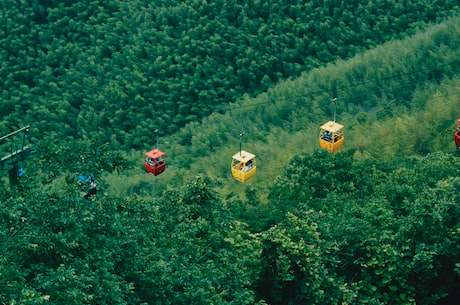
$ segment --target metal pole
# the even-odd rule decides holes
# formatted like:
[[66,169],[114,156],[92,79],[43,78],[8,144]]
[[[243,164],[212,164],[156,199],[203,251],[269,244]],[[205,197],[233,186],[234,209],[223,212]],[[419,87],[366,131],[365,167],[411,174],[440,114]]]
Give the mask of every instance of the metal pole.
[[26,133],[30,130],[29,129],[27,126],[24,130],[23,137],[22,136],[21,150],[25,149],[24,148],[25,137]]
[[15,144],[14,146],[15,143],[13,139],[7,139],[11,141],[11,166],[12,166],[9,171],[9,179],[11,191],[12,189],[13,191],[18,183],[18,179],[17,175],[18,169],[18,165],[17,161],[15,162],[16,157]]
[[[19,182],[18,178],[19,162],[21,158],[25,158],[25,151],[24,146],[26,134],[29,130],[30,126],[26,126],[8,134],[4,136],[0,137],[0,142],[5,141],[11,141],[11,154],[2,158],[1,163],[2,169],[5,162],[11,162],[11,167],[8,172],[9,172],[9,180],[11,189],[14,190],[15,187]],[[16,147],[16,142],[13,136],[22,131],[24,132],[22,136],[21,143],[21,147],[19,148]],[[8,142],[5,143],[8,145]]]
[[336,102],[337,98],[333,98],[332,100],[334,104],[334,124],[336,121]]
[[156,148],[158,151],[158,145],[159,147],[158,141],[159,143],[158,136],[158,130],[155,130],[154,132],[156,135]]
[[241,157],[242,145],[242,139],[244,135],[244,132],[241,132],[240,135],[240,155]]
[[12,163],[14,163],[14,159],[15,153],[14,148],[15,150],[14,140],[9,139],[11,140],[11,155]]

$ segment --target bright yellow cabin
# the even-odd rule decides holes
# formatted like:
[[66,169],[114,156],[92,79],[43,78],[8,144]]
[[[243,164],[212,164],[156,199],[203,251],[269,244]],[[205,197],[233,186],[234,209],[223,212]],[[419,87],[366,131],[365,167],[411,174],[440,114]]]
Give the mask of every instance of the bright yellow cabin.
[[342,146],[344,141],[344,126],[338,123],[330,121],[320,127],[319,142],[321,148],[327,150],[332,153],[334,153],[339,150]]
[[234,155],[233,154],[231,168],[233,177],[238,180],[244,183],[254,177],[256,170],[256,162],[255,155],[245,151],[241,149],[241,151]]

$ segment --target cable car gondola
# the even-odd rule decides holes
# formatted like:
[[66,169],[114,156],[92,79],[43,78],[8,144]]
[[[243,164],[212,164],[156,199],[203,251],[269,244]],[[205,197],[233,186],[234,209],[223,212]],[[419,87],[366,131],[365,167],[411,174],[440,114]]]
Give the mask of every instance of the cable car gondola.
[[237,180],[244,183],[253,178],[256,172],[256,156],[253,154],[248,152],[241,149],[242,138],[245,133],[240,133],[240,151],[232,157],[231,169],[233,177]]
[[153,174],[155,176],[159,175],[159,174],[163,173],[166,167],[166,161],[164,157],[165,153],[157,149],[152,150],[145,153],[146,157],[144,164],[146,171]]
[[334,105],[334,121],[329,121],[324,124],[320,126],[319,143],[321,148],[327,150],[332,153],[334,153],[339,150],[342,146],[344,142],[345,137],[344,136],[344,125],[340,124],[335,121],[336,117],[336,109],[335,105],[336,101],[336,98],[333,99]]
[[[145,169],[148,173],[152,173],[155,176],[159,175],[164,172],[164,171],[166,167],[165,153],[158,149],[158,134],[157,136],[157,148],[151,150],[145,153],[146,158],[145,159],[144,165]],[[155,133],[157,133],[157,130],[155,130]]]
[[320,136],[319,140],[321,148],[327,150],[332,153],[334,153],[339,150],[342,146],[344,141],[344,126],[338,123],[330,121],[320,127]]
[[459,150],[460,152],[460,118],[458,118],[457,121],[454,132],[454,141],[456,145],[457,150]]

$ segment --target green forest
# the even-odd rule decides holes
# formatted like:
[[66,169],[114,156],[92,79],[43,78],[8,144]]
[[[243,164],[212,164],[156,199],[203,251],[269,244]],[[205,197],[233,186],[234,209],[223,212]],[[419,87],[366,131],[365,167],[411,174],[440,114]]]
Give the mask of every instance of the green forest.
[[[0,77],[0,165],[0,305],[37,304],[146,304],[362,305],[457,305],[460,295],[460,157],[453,140],[454,123],[460,116],[460,7],[457,1],[339,1],[197,0],[111,1],[0,0]],[[333,154],[319,148],[319,126],[334,118],[346,127],[344,148]],[[257,175],[246,184],[233,179],[230,169],[231,158],[241,147],[257,156]],[[167,169],[159,177],[145,172],[144,153],[156,146],[166,153]],[[91,185],[78,178],[91,175],[97,180],[97,194],[84,199]],[[14,152],[25,145],[29,152],[20,158]]]

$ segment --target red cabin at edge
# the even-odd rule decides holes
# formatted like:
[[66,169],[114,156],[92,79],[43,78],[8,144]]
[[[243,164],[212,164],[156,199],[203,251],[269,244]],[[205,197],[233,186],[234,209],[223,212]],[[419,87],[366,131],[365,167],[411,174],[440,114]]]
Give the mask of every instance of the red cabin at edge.
[[459,149],[460,151],[460,117],[457,121],[454,132],[454,139],[457,149]]
[[145,153],[146,157],[144,164],[145,168],[148,173],[152,173],[155,177],[156,176],[160,174],[163,173],[166,167],[166,161],[164,157],[165,153],[157,149],[152,150]]

